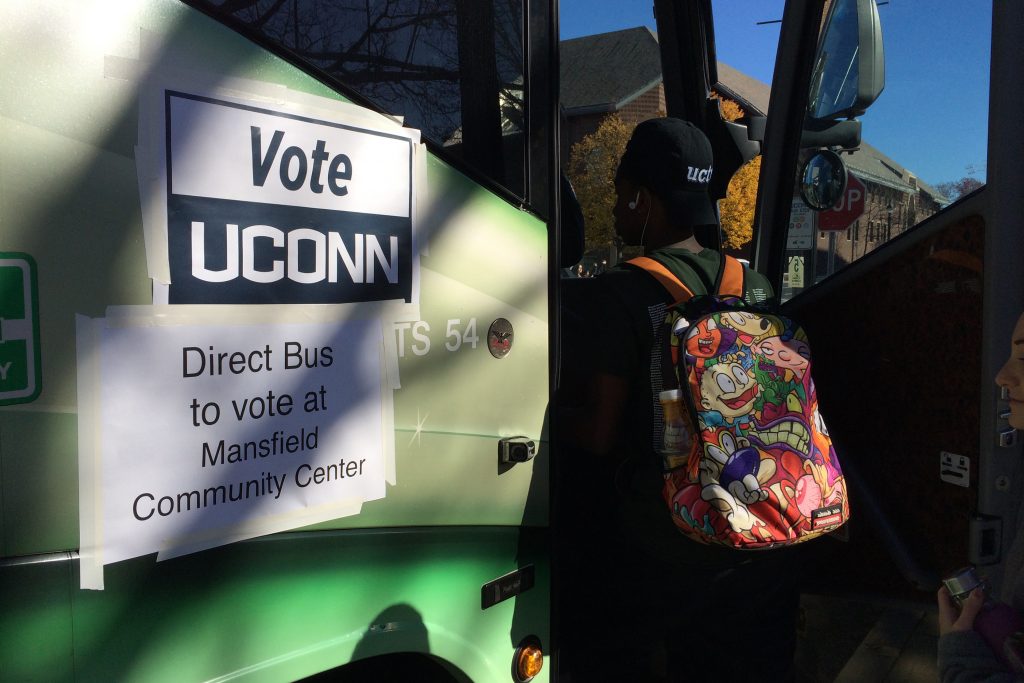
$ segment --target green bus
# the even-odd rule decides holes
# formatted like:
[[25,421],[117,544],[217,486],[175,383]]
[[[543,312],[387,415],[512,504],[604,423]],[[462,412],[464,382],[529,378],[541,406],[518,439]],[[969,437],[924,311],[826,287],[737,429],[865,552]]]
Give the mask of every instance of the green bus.
[[[119,3],[5,2],[0,40],[0,680],[543,681],[572,676],[558,665],[561,635],[575,626],[561,599],[575,583],[563,570],[565,554],[581,552],[561,521],[578,514],[562,495],[580,464],[559,459],[556,395],[564,356],[559,314],[589,283],[562,274],[582,257],[562,181],[564,146],[558,84],[558,3],[550,0],[293,0],[135,0]],[[882,34],[900,29],[873,0],[785,2],[768,111],[724,123],[709,93],[721,92],[711,0],[654,0],[667,113],[696,122],[712,139],[724,183],[750,157],[762,156],[752,242],[743,255],[770,278],[814,343],[822,408],[851,483],[852,518],[846,542],[818,541],[805,595],[865,594],[930,604],[939,574],[967,561],[1001,572],[1021,494],[1018,442],[1006,423],[1007,400],[990,383],[1023,300],[1019,128],[1013,122],[1022,20],[1008,3],[984,3],[990,19],[987,120],[987,167],[981,187],[950,202],[884,154],[867,154],[873,101],[908,82],[893,78],[883,94]],[[872,248],[856,249],[859,225],[825,230],[820,217],[866,186]],[[817,191],[822,169],[859,177]],[[968,470],[967,486],[934,470]],[[941,101],[891,125],[940,111]]]
[[[3,8],[3,346],[9,350],[2,414],[2,673],[4,680],[295,680],[364,660],[345,674],[388,680],[401,671],[456,680],[505,680],[520,649],[535,667],[550,645],[546,412],[549,391],[548,250],[553,106],[541,82],[524,105],[526,65],[546,74],[553,33],[526,36],[523,2],[497,3],[488,15],[467,3],[292,3],[280,12],[264,3],[148,1],[99,5],[14,3]],[[458,80],[469,50],[489,39],[499,78]],[[354,54],[332,67],[339,44]]]

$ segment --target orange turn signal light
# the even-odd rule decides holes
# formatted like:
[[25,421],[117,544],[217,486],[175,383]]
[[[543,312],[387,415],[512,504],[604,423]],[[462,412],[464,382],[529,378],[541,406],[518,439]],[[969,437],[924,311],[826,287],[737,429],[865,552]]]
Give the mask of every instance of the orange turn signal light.
[[516,651],[513,664],[513,670],[519,683],[525,683],[537,675],[541,670],[543,666],[543,651],[538,641],[531,641],[522,644]]

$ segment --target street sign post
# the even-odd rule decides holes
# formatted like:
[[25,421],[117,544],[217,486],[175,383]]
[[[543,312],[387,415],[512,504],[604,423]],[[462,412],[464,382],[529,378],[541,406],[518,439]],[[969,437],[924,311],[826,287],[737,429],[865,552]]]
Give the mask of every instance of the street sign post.
[[790,214],[790,222],[787,234],[787,251],[798,250],[807,250],[812,248],[814,243],[813,212],[798,196],[793,198]]
[[844,230],[848,227],[863,214],[865,208],[866,186],[855,176],[849,173],[846,191],[837,204],[830,209],[820,212],[818,216],[818,230],[827,231],[831,230],[838,231]]

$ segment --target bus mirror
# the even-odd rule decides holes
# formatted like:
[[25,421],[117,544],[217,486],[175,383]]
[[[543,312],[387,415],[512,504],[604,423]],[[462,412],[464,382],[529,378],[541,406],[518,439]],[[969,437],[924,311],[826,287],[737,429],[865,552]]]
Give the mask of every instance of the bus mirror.
[[803,201],[811,208],[817,211],[826,210],[836,205],[845,192],[847,181],[847,171],[845,165],[839,155],[829,150],[819,150],[810,157],[802,167],[800,181],[800,191]]
[[801,148],[820,148],[827,147],[831,148],[840,147],[844,149],[853,149],[859,147],[861,140],[861,122],[857,120],[834,121],[812,120],[806,120],[801,136]]
[[767,119],[765,116],[749,116],[746,118],[747,136],[749,140],[760,142],[764,141]]
[[840,118],[851,118],[863,114],[882,92],[885,80],[883,48],[879,16],[875,0],[836,0],[831,6],[819,43],[811,79],[808,104],[808,118],[814,120],[836,120]]

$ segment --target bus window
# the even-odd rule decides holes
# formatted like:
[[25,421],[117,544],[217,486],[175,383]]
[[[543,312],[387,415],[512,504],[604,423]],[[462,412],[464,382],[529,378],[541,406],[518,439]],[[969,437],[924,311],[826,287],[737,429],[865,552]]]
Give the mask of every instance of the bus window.
[[421,130],[426,138],[521,198],[526,198],[526,161],[524,84],[523,6],[521,0],[492,0],[482,3],[460,0],[365,2],[361,0],[294,0],[290,2],[228,2],[224,0],[197,0],[198,5],[252,38],[291,56],[350,93],[391,115],[402,118],[407,126]]
[[782,287],[783,300],[789,299],[881,248],[985,184],[986,164],[991,6],[948,4],[923,12],[911,4],[889,3],[878,6],[885,49],[885,89],[862,119],[861,143],[857,149],[840,151],[850,178],[845,193],[832,210],[812,211],[795,190],[788,229]]

